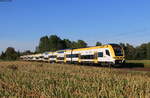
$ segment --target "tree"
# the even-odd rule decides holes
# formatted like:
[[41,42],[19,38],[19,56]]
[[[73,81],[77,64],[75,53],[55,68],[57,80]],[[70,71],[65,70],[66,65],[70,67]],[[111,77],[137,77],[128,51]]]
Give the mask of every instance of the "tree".
[[136,49],[131,45],[127,43],[126,45],[122,43],[119,44],[124,48],[124,49],[126,57],[126,59],[135,59],[135,57]]
[[59,40],[57,44],[57,50],[66,49],[66,44],[64,40]]
[[36,53],[40,52],[51,51],[55,51],[63,49],[74,48],[82,48],[87,47],[87,43],[86,42],[82,40],[78,40],[77,42],[73,41],[71,41],[68,39],[62,39],[56,35],[53,35],[49,36],[49,38],[46,36],[40,38],[40,42],[38,46],[36,48]]
[[18,59],[21,55],[20,51],[15,52],[17,53],[17,57]]
[[100,42],[96,42],[96,46],[102,46],[102,43]]
[[150,41],[147,45],[147,59],[149,59],[150,61]]
[[66,49],[72,48],[72,43],[69,39],[65,39],[62,41],[64,41]]
[[71,43],[71,48],[78,48],[78,46],[77,42],[73,41]]
[[41,52],[50,51],[50,44],[48,36],[43,36],[45,37],[40,38],[40,44],[39,42],[38,52]]
[[8,47],[5,52],[6,57],[4,58],[7,60],[16,60],[17,58],[17,53],[13,47]]
[[87,43],[86,42],[82,40],[78,40],[77,43],[77,48],[83,48],[87,47]]
[[124,48],[126,57],[128,59],[140,59],[138,60],[145,59],[150,59],[150,43],[146,43],[139,45],[141,46],[134,47],[131,45],[127,43],[128,44],[120,43],[120,45]]
[[20,54],[24,55],[27,55],[34,54],[29,50],[27,50],[22,53]]
[[137,47],[136,48],[135,58],[138,59],[147,59],[147,44],[143,44]]
[[49,38],[49,44],[50,42],[49,46],[50,44],[50,49],[51,51],[55,51],[61,49],[62,49],[63,45],[62,47],[61,42],[62,44],[61,40],[62,41],[59,37],[55,35],[51,35]]
[[0,59],[4,60],[6,58],[6,54],[2,51],[0,58]]

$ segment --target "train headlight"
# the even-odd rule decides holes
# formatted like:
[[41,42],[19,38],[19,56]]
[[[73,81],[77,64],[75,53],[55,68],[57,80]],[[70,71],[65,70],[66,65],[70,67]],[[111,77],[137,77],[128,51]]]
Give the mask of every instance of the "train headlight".
[[118,59],[118,57],[113,57],[114,59]]
[[113,57],[114,59],[119,60],[123,60],[125,58],[123,57]]

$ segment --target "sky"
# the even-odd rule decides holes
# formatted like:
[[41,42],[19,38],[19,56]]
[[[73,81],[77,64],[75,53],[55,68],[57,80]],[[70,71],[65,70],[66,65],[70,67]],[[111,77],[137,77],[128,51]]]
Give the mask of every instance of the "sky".
[[17,50],[21,51],[30,50],[34,51],[39,42],[40,37],[47,35],[51,35],[53,34],[57,35],[62,38],[67,38],[75,41],[81,39],[87,42],[89,46],[94,46],[98,40],[104,44],[111,43],[118,43],[122,42],[125,43],[129,43],[132,45],[137,46],[143,43],[150,42],[150,4],[150,0],[11,0],[11,2],[0,2],[0,52],[3,51],[8,47],[13,47]]

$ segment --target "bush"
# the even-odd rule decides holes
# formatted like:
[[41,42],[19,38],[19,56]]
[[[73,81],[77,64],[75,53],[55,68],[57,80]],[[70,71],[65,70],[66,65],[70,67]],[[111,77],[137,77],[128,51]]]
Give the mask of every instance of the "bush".
[[18,54],[15,50],[14,48],[10,47],[8,47],[5,52],[5,54],[3,51],[0,57],[0,59],[5,60],[16,60],[18,58]]

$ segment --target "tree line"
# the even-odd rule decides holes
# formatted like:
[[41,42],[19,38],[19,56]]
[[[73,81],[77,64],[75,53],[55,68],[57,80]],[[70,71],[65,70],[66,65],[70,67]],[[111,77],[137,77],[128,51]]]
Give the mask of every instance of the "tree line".
[[139,46],[135,47],[127,43],[126,44],[122,43],[119,44],[124,48],[126,57],[126,59],[133,60],[150,60],[150,42],[146,43],[144,43]]
[[25,52],[16,51],[15,48],[11,47],[8,47],[5,52],[2,51],[0,56],[0,60],[7,60],[11,61],[16,60],[20,58],[20,56],[25,55],[35,54],[34,53],[36,52],[32,52],[29,50],[23,51]]
[[40,40],[39,44],[36,48],[36,52],[39,53],[45,52],[48,51],[55,51],[64,49],[75,48],[83,48],[87,47],[87,43],[85,41],[81,40],[75,41],[71,41],[68,39],[62,39],[59,37],[55,35],[50,35],[52,36],[47,37],[49,36],[44,36],[40,38]]
[[[16,50],[12,47],[8,47],[5,52],[2,52],[0,56],[0,59],[5,60],[14,60],[18,59],[21,55],[26,55],[30,54],[41,53],[51,51],[55,51],[65,49],[83,48],[88,47],[88,44],[83,40],[72,41],[68,39],[62,39],[56,35],[52,35],[48,36],[44,36],[40,38],[39,45],[37,46],[35,51],[33,52],[32,52],[29,50],[28,50],[24,52],[14,51]],[[124,48],[126,57],[126,59],[134,60],[138,59],[139,60],[145,59],[143,60],[149,59],[150,61],[150,42],[148,43],[144,43],[139,46],[135,47],[134,46],[129,44],[130,43],[120,43],[120,45]],[[103,44],[100,42],[96,42],[95,46],[100,46]]]

